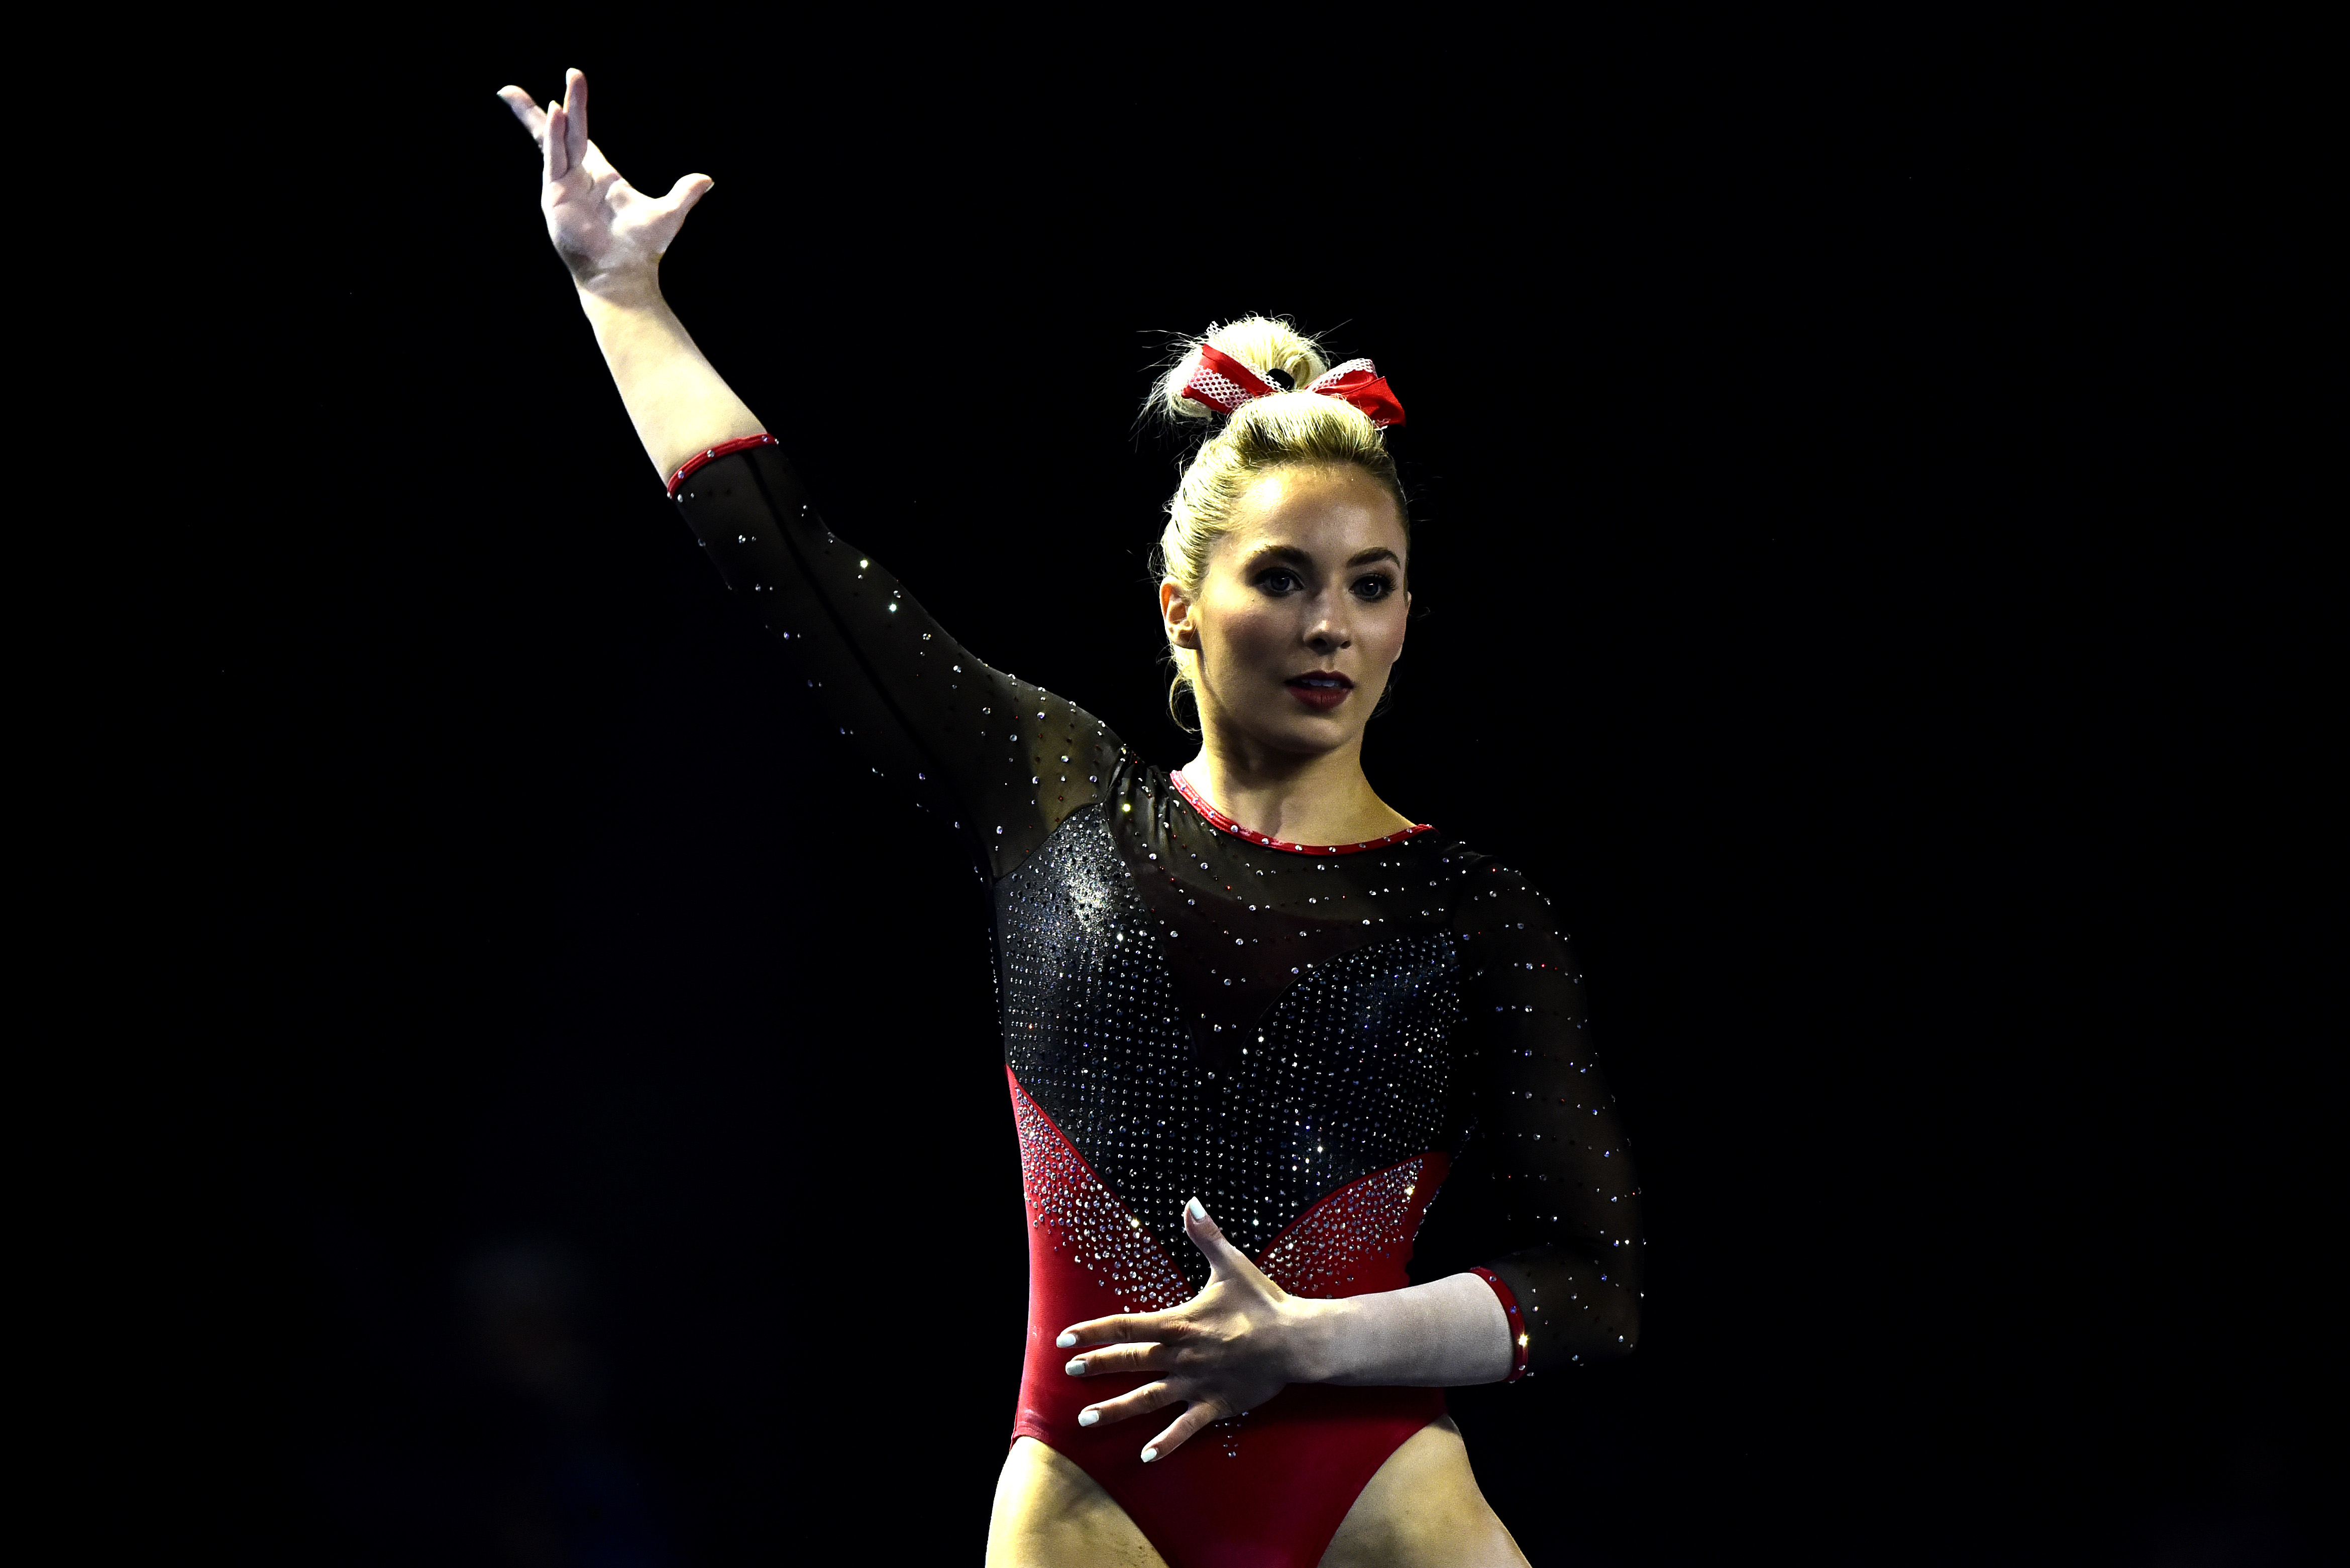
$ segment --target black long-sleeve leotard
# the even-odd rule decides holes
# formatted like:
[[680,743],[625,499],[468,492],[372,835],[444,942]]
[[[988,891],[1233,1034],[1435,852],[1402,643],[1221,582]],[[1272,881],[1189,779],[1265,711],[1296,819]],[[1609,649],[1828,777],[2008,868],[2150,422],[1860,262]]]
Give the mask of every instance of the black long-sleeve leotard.
[[987,667],[942,629],[879,564],[829,533],[780,450],[766,443],[706,461],[676,487],[676,503],[733,591],[751,596],[877,782],[975,845],[992,884],[1003,1044],[1015,1086],[1158,1243],[1152,1262],[1102,1249],[1100,1269],[1139,1306],[1174,1305],[1168,1261],[1197,1289],[1206,1264],[1180,1234],[1178,1208],[1197,1194],[1232,1241],[1259,1259],[1317,1201],[1428,1151],[1482,1147],[1482,1189],[1448,1199],[1482,1205],[1498,1252],[1486,1265],[1522,1305],[1526,1367],[1537,1371],[1624,1355],[1637,1337],[1640,1229],[1625,1137],[1587,1042],[1577,965],[1546,904],[1514,870],[1431,830],[1305,854],[1217,827],[1164,771],[1134,759],[1103,723],[1065,699]]

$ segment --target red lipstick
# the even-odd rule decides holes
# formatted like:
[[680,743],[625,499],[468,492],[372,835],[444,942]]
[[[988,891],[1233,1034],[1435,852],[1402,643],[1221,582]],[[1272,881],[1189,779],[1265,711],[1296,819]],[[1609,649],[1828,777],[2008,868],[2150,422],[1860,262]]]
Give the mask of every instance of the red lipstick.
[[1353,690],[1354,684],[1350,679],[1336,672],[1316,670],[1291,678],[1284,684],[1300,701],[1318,711],[1327,712],[1343,703]]

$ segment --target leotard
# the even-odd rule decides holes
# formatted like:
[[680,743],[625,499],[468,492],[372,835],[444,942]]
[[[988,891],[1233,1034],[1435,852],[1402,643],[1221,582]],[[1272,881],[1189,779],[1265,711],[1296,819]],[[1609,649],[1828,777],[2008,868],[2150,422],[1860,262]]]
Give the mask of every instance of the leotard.
[[1274,842],[1223,817],[1181,778],[1136,758],[1103,723],[1066,699],[986,666],[947,634],[881,566],[830,533],[773,441],[761,436],[702,453],[671,486],[681,512],[733,590],[751,597],[875,782],[972,846],[991,890],[1000,1025],[1029,1218],[1031,1288],[1025,1364],[1013,1435],[1035,1437],[1080,1466],[1117,1500],[1173,1568],[1312,1568],[1367,1481],[1398,1446],[1444,1410],[1441,1390],[1298,1385],[1145,1467],[1143,1420],[1080,1429],[1077,1412],[1151,1376],[1070,1378],[1055,1338],[1071,1323],[1178,1305],[1205,1285],[1207,1263],[1180,1230],[1180,1206],[1197,1195],[1226,1235],[1286,1291],[1327,1299],[1407,1287],[1415,1235],[1455,1162],[1474,1154],[1471,1229],[1492,1243],[1477,1272],[1493,1288],[1515,1335],[1513,1377],[1627,1355],[1637,1337],[1640,1231],[1626,1140],[1586,1037],[1579,971],[1545,901],[1513,869],[1425,826],[1367,843],[1311,846]]

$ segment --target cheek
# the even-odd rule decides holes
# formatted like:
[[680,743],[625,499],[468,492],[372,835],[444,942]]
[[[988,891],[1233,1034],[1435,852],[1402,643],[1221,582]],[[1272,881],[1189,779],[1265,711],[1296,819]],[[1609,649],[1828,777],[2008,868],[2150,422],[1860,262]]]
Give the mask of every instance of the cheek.
[[1246,665],[1274,660],[1295,641],[1293,629],[1276,604],[1253,597],[1221,607],[1210,623],[1228,659]]

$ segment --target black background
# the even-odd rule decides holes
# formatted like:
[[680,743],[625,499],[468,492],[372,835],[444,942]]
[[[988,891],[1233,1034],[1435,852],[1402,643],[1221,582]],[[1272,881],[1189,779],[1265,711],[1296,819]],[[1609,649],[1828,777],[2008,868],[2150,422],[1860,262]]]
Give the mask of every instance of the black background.
[[[663,500],[542,233],[532,146],[491,92],[592,71],[596,140],[647,188],[699,170],[717,179],[663,269],[666,290],[707,352],[806,471],[834,526],[885,561],[983,657],[1087,706],[1157,762],[1191,754],[1164,715],[1146,551],[1179,454],[1134,419],[1166,332],[1268,310],[1377,359],[1411,412],[1394,441],[1415,499],[1415,628],[1366,763],[1386,798],[1523,866],[1581,944],[1596,1032],[1637,1143],[1651,1235],[1645,1344],[1627,1366],[1454,1397],[1486,1491],[1534,1562],[2287,1561],[2316,1495],[2304,1309],[2314,1117],[2292,980],[2331,950],[2310,920],[2319,850],[2300,826],[2320,732],[2301,687],[2320,637],[2298,504],[2232,429],[2163,437],[2211,324],[2150,340],[2131,324],[2197,283],[2148,170],[2209,195],[2225,171],[2136,126],[2023,134],[2012,91],[1888,51],[1866,70],[1738,93],[1729,49],[1631,81],[1431,50],[1360,87],[1193,59],[1173,41],[1096,69],[933,41],[920,62],[814,36],[695,50],[617,36],[323,82],[301,216],[266,267],[277,319],[271,493],[201,561],[235,612],[206,625],[199,711],[220,746],[215,875],[251,911],[220,929],[244,1224],[230,1310],[252,1351],[233,1397],[272,1437],[235,1493],[341,1562],[533,1562],[505,1520],[541,1443],[582,1445],[641,1493],[666,1560],[696,1564],[801,1559],[826,1534],[883,1561],[973,1561],[1015,1391],[1025,1286],[1017,1164],[992,1030],[983,909],[960,853],[868,795]],[[607,1397],[558,1439],[494,1390],[468,1339],[460,1282],[471,1261],[521,1246],[569,1258]]]

